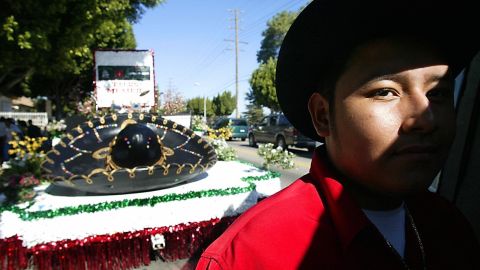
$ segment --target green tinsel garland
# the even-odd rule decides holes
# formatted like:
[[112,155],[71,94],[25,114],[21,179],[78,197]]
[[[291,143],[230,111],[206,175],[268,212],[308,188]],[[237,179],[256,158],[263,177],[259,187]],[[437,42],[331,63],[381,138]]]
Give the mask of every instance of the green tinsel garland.
[[[261,176],[245,177],[241,179],[248,182],[251,181],[255,181],[268,180],[272,178],[279,177],[281,176],[281,173],[273,171],[267,170],[267,172],[265,175]],[[236,160],[240,163],[254,167],[264,170],[265,169],[261,167],[249,162],[240,160]]]
[[[90,213],[134,206],[154,206],[160,203],[185,200],[195,198],[234,195],[255,190],[256,185],[252,182],[272,179],[280,176],[280,173],[271,171],[267,171],[266,175],[242,177],[241,180],[247,182],[249,186],[240,188],[236,187],[224,189],[214,189],[202,191],[193,191],[181,194],[172,193],[160,196],[154,196],[149,198],[137,199],[126,199],[119,201],[106,202],[61,208],[53,210],[33,211],[27,211],[28,207],[24,208],[21,208],[17,206],[0,206],[0,212],[9,211],[18,214],[21,219],[25,221],[29,221],[42,218],[54,218],[60,216],[65,216],[83,213]],[[249,165],[251,165],[245,162],[240,162]]]
[[174,193],[161,196],[156,196],[148,198],[138,199],[132,199],[130,200],[126,199],[119,201],[105,202],[94,204],[89,204],[70,207],[66,207],[53,210],[33,211],[30,212],[16,206],[12,206],[3,208],[0,208],[0,213],[4,211],[10,211],[18,214],[21,219],[25,221],[29,221],[42,218],[52,218],[60,216],[76,215],[82,213],[92,213],[100,211],[105,211],[127,207],[136,206],[154,206],[157,204],[167,202],[184,200],[196,198],[233,195],[253,191],[256,186],[252,182],[247,187],[237,188],[238,187],[223,189],[214,189],[202,191],[193,191],[181,194]]

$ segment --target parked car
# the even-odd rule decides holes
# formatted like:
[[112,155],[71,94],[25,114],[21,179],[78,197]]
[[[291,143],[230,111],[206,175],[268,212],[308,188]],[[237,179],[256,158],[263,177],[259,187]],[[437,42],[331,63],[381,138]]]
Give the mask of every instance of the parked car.
[[227,139],[229,140],[236,139],[240,139],[243,141],[245,141],[247,137],[248,133],[248,125],[246,119],[240,118],[220,118],[214,123],[213,128],[214,129],[219,129],[228,126],[229,122],[232,129],[232,137]]
[[273,114],[263,118],[259,124],[255,124],[249,129],[248,136],[250,146],[256,146],[257,143],[272,143],[276,146],[285,149],[291,146],[302,148],[306,148],[311,152],[319,143],[312,139],[303,135],[296,129],[292,125],[283,114]]

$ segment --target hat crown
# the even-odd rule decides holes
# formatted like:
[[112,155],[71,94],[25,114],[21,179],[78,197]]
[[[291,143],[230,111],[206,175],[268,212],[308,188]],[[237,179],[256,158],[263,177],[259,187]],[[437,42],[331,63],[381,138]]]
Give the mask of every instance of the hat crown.
[[313,92],[333,93],[335,83],[355,49],[371,41],[384,38],[409,37],[420,42],[428,42],[435,45],[447,61],[454,74],[458,74],[468,64],[479,49],[480,45],[474,34],[476,30],[476,10],[473,6],[474,1],[459,0],[454,3],[448,1],[418,0],[393,1],[377,0],[353,1],[349,0],[314,0],[298,16],[287,33],[280,49],[276,69],[275,85],[278,102],[286,117],[302,134],[319,141],[324,139],[318,135],[311,122],[307,104]]
[[157,139],[156,133],[144,124],[129,124],[119,132],[114,141],[111,152],[112,161],[118,166],[124,168],[132,168],[140,166],[152,166],[161,158],[162,154],[161,146]]

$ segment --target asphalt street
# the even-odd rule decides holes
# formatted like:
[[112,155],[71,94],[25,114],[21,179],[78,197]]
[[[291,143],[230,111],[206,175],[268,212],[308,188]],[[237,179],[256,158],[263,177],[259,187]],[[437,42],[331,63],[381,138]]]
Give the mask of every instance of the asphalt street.
[[[286,170],[276,166],[271,166],[271,170],[280,172],[281,176],[280,178],[282,187],[285,187],[292,183],[292,182],[308,172],[310,167],[312,153],[302,148],[289,148],[288,150],[296,155],[295,159],[294,157],[295,168]],[[247,141],[239,141],[238,140],[226,142],[234,148],[238,156],[238,159],[252,163],[261,167],[263,160],[257,153],[258,148],[249,146]]]

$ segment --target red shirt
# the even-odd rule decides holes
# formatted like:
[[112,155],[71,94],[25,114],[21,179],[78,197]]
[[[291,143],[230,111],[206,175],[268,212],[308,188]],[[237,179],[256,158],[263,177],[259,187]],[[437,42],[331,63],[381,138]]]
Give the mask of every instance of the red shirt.
[[[323,152],[317,149],[311,164],[310,173],[297,180],[288,187],[257,204],[243,214],[213,243],[203,253],[197,265],[197,270],[206,269],[383,269],[405,269],[403,263],[386,243],[382,236],[340,184],[333,176],[324,159]],[[447,201],[435,194],[425,192],[405,201],[417,227],[424,249],[427,269],[479,269],[480,247],[469,224],[460,212]],[[406,241],[405,258],[411,269],[423,269],[421,251],[411,225],[406,221]]]

